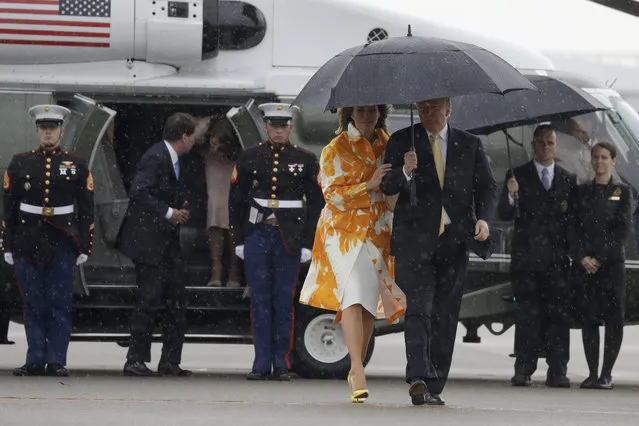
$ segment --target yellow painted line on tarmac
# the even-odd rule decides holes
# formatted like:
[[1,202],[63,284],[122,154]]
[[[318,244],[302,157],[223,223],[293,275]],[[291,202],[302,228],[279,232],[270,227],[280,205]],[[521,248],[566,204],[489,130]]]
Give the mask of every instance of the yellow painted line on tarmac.
[[444,406],[413,406],[409,403],[403,404],[383,403],[317,402],[257,401],[229,400],[220,399],[216,400],[207,400],[172,398],[145,399],[133,398],[99,398],[77,397],[41,397],[19,396],[0,396],[0,401],[40,401],[63,402],[90,402],[143,403],[184,403],[221,405],[225,404],[236,405],[291,406],[306,406],[313,407],[317,406],[350,407],[364,407],[408,409],[432,409],[464,411],[509,412],[534,413],[551,413],[596,415],[639,416],[639,410],[596,410],[591,409],[587,410],[552,408],[517,408],[495,407],[459,406],[450,405]]

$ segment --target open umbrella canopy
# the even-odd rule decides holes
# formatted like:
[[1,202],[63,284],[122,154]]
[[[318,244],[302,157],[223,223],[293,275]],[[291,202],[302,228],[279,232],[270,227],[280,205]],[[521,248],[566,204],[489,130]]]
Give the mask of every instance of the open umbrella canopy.
[[504,95],[486,94],[476,94],[461,96],[453,99],[453,113],[449,119],[450,125],[478,134],[487,134],[500,130],[521,125],[559,119],[565,119],[578,115],[607,109],[606,106],[581,89],[567,82],[552,77],[534,74],[525,75],[539,90],[535,91],[526,90],[510,92]]
[[407,104],[423,100],[479,93],[504,94],[514,90],[536,90],[535,86],[518,71],[504,60],[490,51],[471,44],[441,39],[408,35],[404,37],[395,37],[347,49],[331,59],[314,74],[293,102],[293,105],[318,107],[326,111],[341,107],[380,104]]

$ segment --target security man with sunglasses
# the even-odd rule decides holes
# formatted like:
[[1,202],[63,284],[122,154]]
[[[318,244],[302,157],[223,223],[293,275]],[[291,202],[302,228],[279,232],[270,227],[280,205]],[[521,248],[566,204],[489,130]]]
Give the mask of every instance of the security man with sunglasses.
[[14,267],[18,284],[24,299],[25,327],[28,344],[26,363],[12,372],[17,376],[51,375],[67,376],[67,353],[72,327],[72,312],[74,267],[86,262],[92,251],[94,220],[93,179],[85,160],[61,149],[60,144],[63,132],[62,125],[70,110],[59,105],[37,105],[28,110],[35,120],[39,142],[37,149],[15,155],[5,171],[3,185],[4,194],[2,227],[4,260]]

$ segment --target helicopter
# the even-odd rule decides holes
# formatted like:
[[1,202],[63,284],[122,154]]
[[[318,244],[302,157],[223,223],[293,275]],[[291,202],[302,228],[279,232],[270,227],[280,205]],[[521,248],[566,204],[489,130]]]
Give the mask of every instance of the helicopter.
[[[589,114],[595,132],[602,132],[629,155],[617,161],[626,179],[639,189],[639,174],[635,158],[639,158],[639,116],[616,91],[589,77],[560,72],[541,52],[460,28],[434,16],[420,17],[399,9],[392,11],[354,0],[193,0],[189,1],[95,0],[95,9],[80,12],[62,8],[64,2],[50,1],[5,4],[0,15],[0,31],[0,126],[5,134],[0,149],[0,168],[6,168],[13,154],[31,149],[35,143],[35,128],[25,112],[32,105],[53,103],[68,107],[72,112],[65,125],[62,147],[88,160],[95,182],[96,223],[93,256],[77,270],[74,300],[72,341],[108,341],[128,345],[130,316],[137,302],[134,265],[114,247],[128,204],[128,190],[137,161],[148,147],[160,140],[164,119],[174,112],[186,112],[200,118],[223,114],[232,124],[243,150],[266,139],[257,105],[264,102],[291,102],[317,69],[338,52],[354,45],[405,35],[407,24],[412,24],[413,34],[470,42],[492,51],[526,74],[542,74],[566,80],[600,100],[610,109]],[[244,287],[207,286],[211,265],[206,229],[206,193],[203,164],[197,154],[188,154],[183,172],[186,190],[190,191],[191,221],[179,231],[186,264],[184,278],[187,283],[188,315],[187,342],[247,344],[252,342],[248,298]],[[516,306],[509,298],[509,247],[513,224],[494,222],[503,233],[497,253],[485,260],[471,256],[460,321],[467,328],[465,342],[481,342],[477,330],[484,325],[490,333],[501,334],[514,324]],[[334,313],[298,304],[295,314],[293,349],[293,370],[302,377],[347,377],[350,361],[340,326],[334,323]],[[509,139],[501,131],[481,135],[499,186],[508,167],[504,147],[513,143],[512,158],[516,165],[529,160],[532,124],[509,129]],[[292,142],[318,155],[337,129],[337,115],[304,108],[295,110]],[[21,323],[22,304],[12,269],[4,263],[0,268],[0,315]],[[408,126],[407,106],[398,105],[389,118],[389,132]],[[628,323],[635,323],[639,318],[638,283],[628,297]],[[629,241],[628,260],[629,280],[634,284],[639,263],[633,240]],[[402,320],[393,324],[377,321],[375,337],[403,331]],[[368,349],[367,362],[373,354],[375,338]],[[299,288],[309,267],[302,267]]]

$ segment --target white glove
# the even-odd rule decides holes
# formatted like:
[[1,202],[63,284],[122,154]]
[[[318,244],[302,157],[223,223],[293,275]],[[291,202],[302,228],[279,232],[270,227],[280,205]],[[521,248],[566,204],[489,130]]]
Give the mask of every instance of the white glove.
[[244,260],[244,245],[240,245],[240,246],[235,247],[235,252],[236,256],[243,260]]
[[5,262],[11,265],[15,264],[13,258],[12,253],[6,252],[8,253],[4,253],[4,258]]
[[85,254],[81,254],[77,257],[76,264],[78,266],[84,263],[88,260],[88,256]]
[[312,254],[311,250],[304,248],[302,248],[301,253],[300,259],[301,263],[305,263],[311,260],[311,254]]

